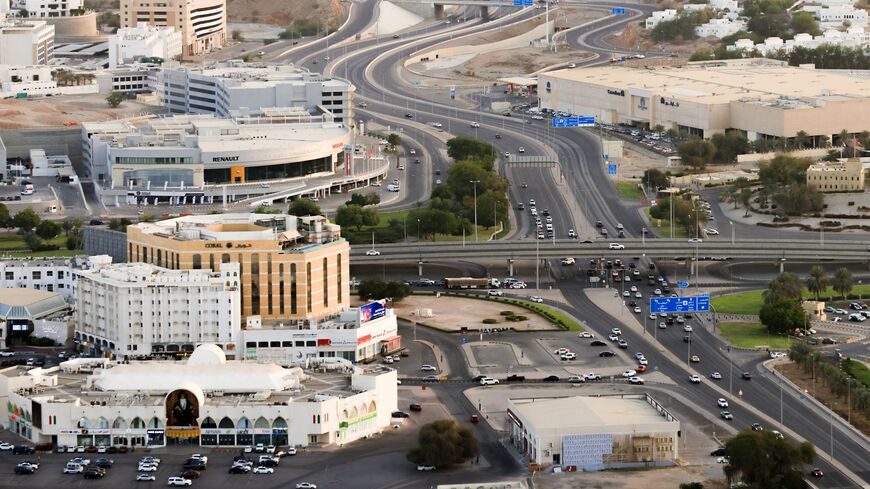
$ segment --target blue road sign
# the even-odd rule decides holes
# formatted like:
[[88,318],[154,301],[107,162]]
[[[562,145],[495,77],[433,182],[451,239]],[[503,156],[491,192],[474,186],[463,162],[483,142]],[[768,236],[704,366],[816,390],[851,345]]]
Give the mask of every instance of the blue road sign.
[[533,6],[533,0],[523,0],[523,6]]
[[608,164],[608,175],[616,175],[617,173],[617,165],[615,164]]
[[680,282],[679,281],[678,286],[681,288],[685,288],[689,286],[689,283],[684,281]]
[[594,116],[592,117],[558,117],[552,119],[552,127],[556,128],[565,127],[587,127],[596,125]]
[[467,336],[462,336],[461,338],[461,342],[462,344],[466,344],[467,342]]
[[523,4],[523,0],[514,0],[513,2],[513,6],[522,6]]
[[704,312],[709,311],[710,307],[709,300],[709,295],[680,297],[656,297],[650,299],[650,312],[659,313],[696,312]]
[[619,7],[613,7],[611,11],[612,14],[617,15],[624,15],[625,13],[625,8]]

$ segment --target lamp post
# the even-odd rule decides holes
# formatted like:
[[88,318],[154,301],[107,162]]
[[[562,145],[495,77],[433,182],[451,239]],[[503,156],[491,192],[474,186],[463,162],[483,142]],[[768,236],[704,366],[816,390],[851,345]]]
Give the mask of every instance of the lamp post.
[[418,217],[417,222],[417,231],[418,229],[417,237],[417,241],[419,244],[420,240],[420,225],[421,221]]
[[475,238],[475,242],[479,241],[478,240],[478,232],[477,225],[478,227],[477,208],[477,198],[476,185],[481,182],[478,180],[472,180],[468,183],[473,183],[474,189],[473,194],[474,192],[474,220],[475,228],[474,232]]

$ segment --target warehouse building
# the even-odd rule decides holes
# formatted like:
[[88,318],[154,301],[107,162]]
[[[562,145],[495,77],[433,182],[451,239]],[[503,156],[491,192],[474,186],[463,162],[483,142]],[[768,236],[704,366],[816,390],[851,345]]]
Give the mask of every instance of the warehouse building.
[[555,465],[569,471],[579,470],[586,471],[626,467],[672,465],[678,456],[678,438],[680,434],[680,422],[648,395],[630,395],[590,397],[579,396],[558,398],[526,398],[509,400],[507,414],[511,443],[530,463],[541,467]]
[[608,124],[622,123],[653,128],[659,125],[702,137],[707,137],[733,129],[741,131],[751,141],[761,138],[794,138],[801,130],[808,135],[812,144],[821,145],[845,129],[849,133],[859,133],[870,127],[870,80],[837,72],[816,70],[811,66],[792,67],[775,60],[747,59],[689,63],[682,67],[640,68],[613,66],[560,70],[541,74],[539,89],[542,107],[584,116],[594,116],[600,122]]

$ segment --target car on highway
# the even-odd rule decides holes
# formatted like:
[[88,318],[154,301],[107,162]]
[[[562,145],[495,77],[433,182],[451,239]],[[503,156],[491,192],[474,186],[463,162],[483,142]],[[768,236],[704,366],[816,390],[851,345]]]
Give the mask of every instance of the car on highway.
[[433,366],[428,364],[425,364],[421,366],[420,370],[426,372],[433,372],[437,371],[436,367]]
[[418,465],[417,468],[418,471],[434,471],[435,469],[435,467],[431,465]]
[[692,238],[688,240],[688,243],[693,244],[699,244],[703,242],[703,240],[699,238]]
[[743,372],[741,377],[745,380],[751,380],[752,376],[750,372]]
[[296,484],[296,489],[317,489],[317,487],[315,484],[307,482],[301,482]]
[[365,256],[379,256],[380,254],[380,252],[376,250],[372,249],[371,250],[367,250],[365,254],[367,255]]
[[642,311],[641,307],[637,306],[632,310],[637,314],[641,314],[642,312]]
[[751,425],[751,429],[754,431],[763,431],[763,428],[761,424],[759,423],[754,423]]
[[604,341],[598,340],[593,340],[590,344],[590,346],[605,346],[607,345]]
[[641,378],[637,377],[630,377],[628,380],[630,384],[637,385],[642,385],[645,383],[644,382]]
[[583,338],[593,338],[593,336],[590,332],[586,331],[582,331],[584,332],[578,333],[578,337]]
[[643,366],[647,366],[648,365],[648,361],[645,357],[641,357],[638,361],[639,365]]
[[659,329],[667,329],[667,324],[664,322],[660,322],[658,326]]
[[480,380],[480,385],[495,385],[499,384],[499,380],[490,377],[486,377]]
[[433,375],[429,375],[422,378],[422,381],[425,382],[438,382],[438,377]]
[[704,230],[706,234],[711,235],[717,235],[719,234],[718,230],[711,228],[707,228]]
[[518,152],[520,153],[524,153],[525,152],[525,148],[521,146],[518,148]]
[[733,420],[733,415],[729,412],[731,411],[721,411],[720,413],[720,417],[726,420]]
[[600,375],[593,372],[590,372],[583,375],[585,381],[592,381],[601,380],[601,376]]
[[493,297],[497,297],[502,296],[504,295],[502,291],[500,290],[489,290],[488,293],[489,296]]
[[569,229],[568,232],[568,237],[571,238],[577,238],[577,235],[574,229]]
[[470,127],[475,128],[479,128],[480,126],[481,125],[477,122],[472,122],[470,125]]
[[694,355],[692,356],[691,357],[691,363],[700,363],[700,359],[699,356],[695,355]]
[[599,353],[599,357],[603,358],[612,357],[616,356],[614,352],[608,351],[603,351]]
[[722,398],[718,398],[720,399],[717,399],[717,403],[718,407],[725,408],[729,407],[728,406],[728,403],[726,399]]
[[612,250],[624,250],[625,248],[625,246],[621,244],[617,243],[609,243],[609,249]]
[[622,333],[622,332],[620,328],[612,328],[611,330],[611,334],[617,335],[621,335]]
[[410,113],[406,113],[404,116],[405,118],[412,119],[414,118],[414,115]]
[[564,266],[568,266],[573,265],[577,262],[576,261],[573,257],[565,257],[560,260],[561,265]]
[[622,375],[625,378],[636,376],[637,374],[636,370],[631,369],[623,372]]
[[585,378],[578,376],[571,376],[566,380],[570,383],[581,383],[585,382]]
[[620,347],[618,348],[627,349],[629,345],[628,345],[627,341],[621,339],[618,341],[618,345]]
[[543,303],[543,299],[541,297],[537,296],[530,296],[529,300],[532,302],[537,303]]
[[722,375],[718,372],[714,372],[711,374],[711,378],[715,380],[720,380],[722,379]]
[[693,331],[693,327],[691,325],[687,324],[682,329],[686,332],[691,332]]
[[823,477],[824,473],[823,472],[820,468],[814,468],[810,471],[810,475],[818,478]]
[[609,340],[612,341],[616,342],[619,341],[619,336],[615,334],[610,334],[608,337]]
[[509,158],[511,155],[511,153],[509,152],[504,152],[504,156],[505,158]]
[[689,380],[692,384],[693,383],[699,384],[701,381],[700,377],[697,375],[691,375],[689,376]]

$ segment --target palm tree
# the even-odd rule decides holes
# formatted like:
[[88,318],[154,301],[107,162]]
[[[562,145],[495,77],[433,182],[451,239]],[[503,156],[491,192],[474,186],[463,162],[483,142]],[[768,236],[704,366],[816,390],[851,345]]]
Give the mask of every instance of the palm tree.
[[845,300],[848,293],[850,293],[854,285],[853,279],[851,273],[847,268],[843,267],[836,270],[836,271],[833,277],[832,284],[833,289]]
[[814,265],[811,269],[808,277],[806,281],[806,285],[808,290],[813,294],[818,302],[820,295],[828,287],[828,280],[824,268],[818,265]]

